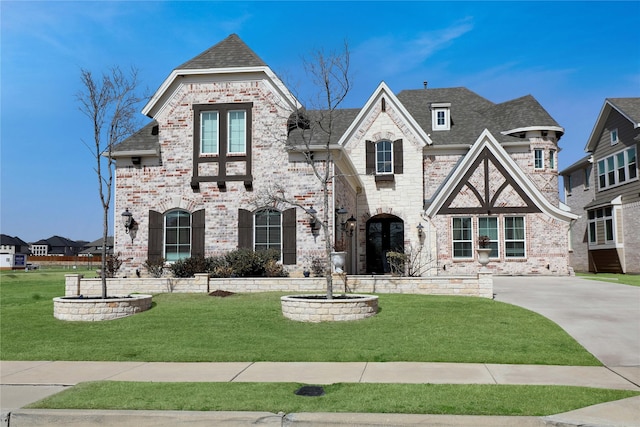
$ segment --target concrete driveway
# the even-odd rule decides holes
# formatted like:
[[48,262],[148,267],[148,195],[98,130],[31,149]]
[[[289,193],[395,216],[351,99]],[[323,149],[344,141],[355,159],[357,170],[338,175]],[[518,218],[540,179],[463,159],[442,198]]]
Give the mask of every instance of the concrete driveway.
[[494,276],[494,292],[496,300],[520,306],[541,314],[558,324],[605,365],[620,373],[627,371],[629,376],[638,376],[640,365],[640,287],[590,280],[577,277],[526,277]]

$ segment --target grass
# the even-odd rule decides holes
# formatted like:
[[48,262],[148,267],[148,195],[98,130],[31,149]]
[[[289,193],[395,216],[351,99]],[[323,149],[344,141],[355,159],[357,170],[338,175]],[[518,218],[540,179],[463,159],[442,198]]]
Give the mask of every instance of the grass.
[[640,286],[640,275],[623,274],[605,273],[577,273],[577,275],[586,279],[608,282],[615,283],[624,284],[634,286]]
[[155,296],[152,310],[128,318],[105,322],[65,322],[53,318],[52,297],[63,295],[63,272],[41,271],[32,272],[1,272],[0,277],[0,333],[2,337],[0,360],[167,361],[182,362],[216,361],[406,361],[570,365],[601,365],[597,360],[557,325],[540,315],[518,307],[488,299],[410,295],[380,295],[380,313],[375,317],[356,322],[309,324],[287,320],[280,314],[279,293],[239,294],[223,299],[202,294],[163,294]]
[[341,383],[324,386],[326,394],[320,397],[297,396],[293,393],[303,384],[285,383],[140,383],[107,381],[84,383],[33,404],[29,408],[153,410],[218,411],[265,411],[274,413],[313,412],[350,412],[479,415],[542,416],[565,412],[594,404],[635,396],[640,393],[631,391],[598,389],[582,387],[554,386],[410,384],[361,384]]

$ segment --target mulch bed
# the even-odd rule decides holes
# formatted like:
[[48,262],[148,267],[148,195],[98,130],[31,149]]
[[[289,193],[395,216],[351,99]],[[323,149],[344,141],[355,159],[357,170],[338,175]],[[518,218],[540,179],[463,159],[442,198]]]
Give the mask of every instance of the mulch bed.
[[235,294],[235,293],[228,291],[220,290],[216,290],[209,293],[209,296],[220,297],[225,297],[230,296]]

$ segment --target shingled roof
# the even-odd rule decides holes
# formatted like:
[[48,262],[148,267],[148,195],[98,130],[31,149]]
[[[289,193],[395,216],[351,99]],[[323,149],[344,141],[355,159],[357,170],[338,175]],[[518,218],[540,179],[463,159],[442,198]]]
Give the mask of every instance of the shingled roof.
[[117,157],[126,153],[132,153],[144,151],[153,151],[158,152],[159,148],[158,122],[155,119],[148,123],[148,124],[126,139],[112,148],[112,156]]
[[620,111],[624,113],[635,125],[640,124],[640,98],[608,98],[607,100],[612,104]]
[[222,68],[251,67],[266,66],[266,63],[255,54],[240,38],[237,34],[231,34],[227,38],[176,68],[176,70],[205,69]]

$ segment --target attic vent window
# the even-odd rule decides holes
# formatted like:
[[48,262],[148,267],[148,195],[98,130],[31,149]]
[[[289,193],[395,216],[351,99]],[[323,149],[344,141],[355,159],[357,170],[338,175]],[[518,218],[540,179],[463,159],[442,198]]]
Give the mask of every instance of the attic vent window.
[[432,130],[437,131],[450,130],[451,126],[450,109],[451,103],[431,103],[432,121]]

